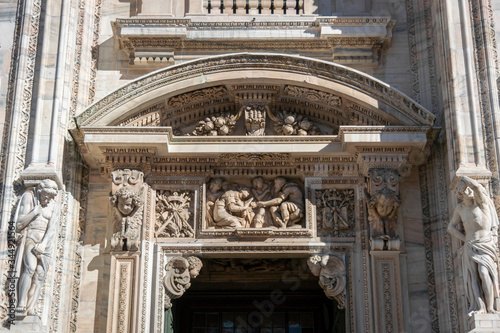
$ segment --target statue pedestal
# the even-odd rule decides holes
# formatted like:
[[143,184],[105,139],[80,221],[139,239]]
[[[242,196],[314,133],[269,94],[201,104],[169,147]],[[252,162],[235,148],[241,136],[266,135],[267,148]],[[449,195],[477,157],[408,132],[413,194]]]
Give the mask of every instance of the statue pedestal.
[[500,314],[474,314],[468,318],[469,328],[469,333],[500,333]]
[[400,272],[400,258],[399,260],[400,251],[370,251],[372,266],[373,296],[373,300],[375,324],[375,333],[403,332],[404,328],[403,321],[403,314]]
[[25,316],[17,316],[13,323],[10,327],[10,331],[17,332],[32,333],[36,333],[43,332],[43,326],[40,317],[33,315],[29,315]]
[[112,333],[118,332],[123,333],[130,333],[137,332],[138,298],[138,293],[140,262],[140,253],[136,252],[116,252],[111,254],[110,284],[109,288],[107,332]]

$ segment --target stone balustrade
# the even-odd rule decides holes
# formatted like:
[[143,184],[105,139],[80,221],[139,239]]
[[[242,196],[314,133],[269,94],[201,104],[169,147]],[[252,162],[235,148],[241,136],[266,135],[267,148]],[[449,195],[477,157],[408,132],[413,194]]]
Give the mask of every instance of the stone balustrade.
[[293,15],[304,14],[304,3],[312,0],[234,0],[204,0],[203,3],[204,12],[210,14],[217,15],[217,14],[240,15],[260,15],[258,14],[267,15],[273,14],[280,15]]

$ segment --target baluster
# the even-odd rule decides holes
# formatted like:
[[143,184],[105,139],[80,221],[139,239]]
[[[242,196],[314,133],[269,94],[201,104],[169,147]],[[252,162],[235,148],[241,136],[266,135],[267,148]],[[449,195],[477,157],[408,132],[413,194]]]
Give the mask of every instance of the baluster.
[[236,14],[238,15],[242,15],[246,14],[246,0],[236,0]]
[[261,5],[262,9],[261,10],[261,14],[271,14],[271,0],[261,0]]
[[295,8],[297,4],[297,1],[295,0],[285,0],[286,14],[287,15],[296,15],[296,10]]
[[211,0],[211,14],[220,14],[221,12],[221,0]]
[[259,0],[249,0],[248,3],[249,10],[248,13],[250,15],[258,15],[259,13],[259,8],[258,10],[259,4]]
[[284,14],[284,0],[274,0],[274,14],[280,15]]

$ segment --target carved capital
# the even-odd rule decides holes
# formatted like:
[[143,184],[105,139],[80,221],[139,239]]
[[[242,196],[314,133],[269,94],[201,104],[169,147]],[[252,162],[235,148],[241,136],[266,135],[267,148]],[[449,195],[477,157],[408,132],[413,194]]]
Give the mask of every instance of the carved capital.
[[326,295],[330,299],[337,300],[339,309],[344,309],[346,301],[346,268],[344,262],[338,257],[327,255],[319,256],[321,255],[314,255],[308,259],[307,263],[312,273],[319,278],[319,284],[323,289]]
[[191,285],[191,280],[197,277],[203,265],[202,261],[199,258],[192,256],[186,258],[182,257],[175,257],[169,260],[165,268],[166,272],[164,279],[165,297],[165,308],[169,309],[172,305],[170,300],[180,298]]
[[362,175],[366,177],[370,177],[369,173],[371,169],[393,169],[397,171],[401,177],[405,177],[409,175],[412,169],[412,165],[409,161],[408,155],[409,156],[408,152],[388,153],[381,152],[374,148],[372,152],[360,152],[358,156],[358,160],[359,170]]

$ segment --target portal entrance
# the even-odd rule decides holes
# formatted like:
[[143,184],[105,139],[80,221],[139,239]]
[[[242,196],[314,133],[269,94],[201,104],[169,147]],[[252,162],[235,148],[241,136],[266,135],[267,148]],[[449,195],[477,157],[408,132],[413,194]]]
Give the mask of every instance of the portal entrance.
[[318,279],[308,272],[302,259],[214,259],[204,261],[206,270],[196,279],[188,292],[173,302],[172,312],[166,315],[174,319],[172,326],[175,332],[204,333],[330,333],[345,332],[345,312],[337,308],[337,302],[327,298],[318,284]]

